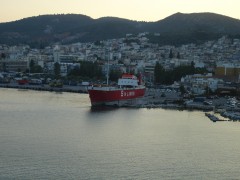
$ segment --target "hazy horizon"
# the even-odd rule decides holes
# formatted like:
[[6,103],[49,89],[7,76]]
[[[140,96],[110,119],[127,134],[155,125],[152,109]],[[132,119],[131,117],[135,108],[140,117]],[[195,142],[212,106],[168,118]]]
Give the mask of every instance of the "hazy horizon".
[[131,20],[152,22],[153,21],[158,21],[178,12],[186,14],[195,13],[202,13],[207,12],[219,14],[231,17],[236,19],[240,19],[240,10],[239,12],[240,0],[231,0],[231,2],[226,0],[196,0],[192,1],[188,0],[171,0],[167,1],[159,0],[152,0],[148,1],[144,0],[140,1],[136,0],[127,1],[127,0],[118,1],[108,0],[81,0],[69,0],[71,1],[63,0],[54,1],[52,0],[44,0],[40,1],[34,0],[8,0],[1,3],[0,12],[0,23],[14,21],[29,17],[42,15],[63,14],[80,14],[88,16],[94,19],[97,19],[103,17],[117,17]]

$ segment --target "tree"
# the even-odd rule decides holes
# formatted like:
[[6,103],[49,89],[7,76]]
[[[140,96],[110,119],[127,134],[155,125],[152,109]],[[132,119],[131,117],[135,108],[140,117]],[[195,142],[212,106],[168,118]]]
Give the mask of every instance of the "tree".
[[182,95],[185,93],[186,93],[186,91],[183,85],[181,84],[179,88],[180,91]]
[[57,61],[55,64],[54,62],[54,74],[56,79],[59,79],[61,77],[60,72],[60,65]]
[[111,70],[109,75],[109,79],[112,81],[116,81],[121,77],[122,73],[120,70]]
[[33,73],[42,73],[43,72],[43,68],[39,65],[35,65],[33,68]]
[[195,64],[192,60],[191,62],[191,67],[194,68],[195,66]]
[[99,46],[101,46],[102,45],[100,41],[98,40],[94,42],[94,45]]
[[1,59],[5,59],[6,58],[6,54],[5,53],[1,53]]
[[172,59],[173,57],[173,53],[171,48],[169,55],[169,58]]
[[94,78],[101,79],[103,77],[102,70],[98,63],[96,62],[90,62],[82,61],[80,64],[80,69],[79,67],[75,67],[73,70],[72,68],[71,72],[67,75],[72,76],[77,76],[90,78]]
[[178,51],[177,58],[178,59],[180,59],[180,53]]
[[195,64],[192,60],[191,62],[191,73],[194,74],[195,72]]
[[97,77],[98,78],[102,77],[102,70],[100,66],[99,66],[97,62],[94,62],[92,65],[91,72],[92,70],[92,77]]
[[30,69],[29,69],[31,73],[42,73],[43,72],[43,68],[39,65],[36,65],[34,61],[35,60],[31,60],[29,66]]
[[159,63],[160,62],[157,62],[154,69],[154,79],[155,83],[160,83],[161,80],[164,73],[164,69],[163,68]]
[[75,67],[69,72],[68,76],[79,76],[80,74],[80,67],[77,66]]
[[35,65],[34,60],[31,60],[29,66],[31,74],[32,72],[33,74],[33,70]]
[[118,64],[124,64],[123,60],[118,60]]
[[3,71],[6,72],[7,71],[7,67],[6,62],[3,62]]
[[155,83],[170,84],[171,84],[175,81],[179,81],[183,76],[190,75],[195,73],[202,74],[206,72],[207,72],[205,68],[194,68],[194,66],[181,66],[177,67],[172,70],[169,70],[165,71],[161,65],[157,62],[155,66],[154,71]]

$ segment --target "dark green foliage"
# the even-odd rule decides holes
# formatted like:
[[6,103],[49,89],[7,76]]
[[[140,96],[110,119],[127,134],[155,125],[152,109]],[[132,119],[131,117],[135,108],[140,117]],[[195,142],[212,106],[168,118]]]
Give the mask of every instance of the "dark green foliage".
[[[42,48],[54,42],[70,43],[75,42],[94,42],[100,40],[125,37],[125,35],[129,33],[136,34],[143,32],[150,32],[149,36],[148,36],[150,43],[157,43],[160,45],[178,45],[190,43],[201,43],[208,40],[212,40],[220,37],[223,35],[231,35],[231,37],[239,37],[240,31],[240,22],[239,20],[216,14],[210,13],[201,13],[185,14],[177,13],[160,21],[154,22],[140,22],[111,17],[107,17],[95,19],[82,15],[71,14],[63,15],[46,15],[28,18],[8,23],[0,23],[0,43],[5,44],[14,45],[22,43],[31,45],[33,47]],[[154,36],[155,32],[160,33],[160,36]],[[131,43],[131,39],[126,43]]]
[[118,64],[124,64],[123,60],[118,60]]
[[61,77],[60,70],[60,65],[57,61],[55,64],[54,62],[54,74],[56,79],[59,79]]
[[34,72],[32,73],[42,73],[43,72],[43,68],[39,65],[36,65],[34,66],[32,71]]
[[80,76],[80,67],[76,66],[75,68],[74,66],[74,70],[73,68],[68,75],[69,76],[74,76],[72,77],[76,76]]
[[177,67],[172,70],[166,71],[160,66],[157,62],[154,71],[155,83],[158,84],[171,84],[175,81],[179,81],[183,76],[194,74],[202,74],[207,72],[206,69],[202,68],[194,68],[194,66],[181,66]]
[[0,59],[5,59],[6,58],[6,54],[5,53],[1,53]]
[[180,57],[180,53],[178,51],[177,55],[177,59],[178,59],[182,58]]
[[171,48],[169,55],[169,58],[172,59],[173,57],[173,53]]
[[191,68],[194,68],[195,63],[192,61],[191,62]]
[[154,69],[154,77],[155,83],[160,83],[162,80],[164,75],[164,71],[163,67],[158,63],[160,62],[157,62]]
[[99,46],[101,46],[102,45],[100,41],[98,40],[94,42],[94,45]]
[[31,60],[29,65],[30,69],[30,73],[42,73],[43,71],[42,67],[40,65],[36,65],[33,60]]
[[33,68],[35,65],[35,64],[34,60],[31,60],[29,65],[30,69],[31,74],[33,69]]
[[6,62],[3,62],[3,71],[6,72],[7,71]]
[[206,68],[195,68],[194,71],[195,74],[202,74],[207,73],[207,72]]
[[182,95],[185,93],[186,93],[186,91],[183,85],[181,84],[179,88],[180,91]]
[[109,80],[117,82],[116,81],[121,77],[122,73],[120,70],[119,70],[111,70],[109,74]]
[[128,45],[132,43],[135,43],[139,44],[140,43],[139,39],[126,39],[125,38],[124,43],[128,44]]
[[103,77],[102,70],[100,66],[99,66],[97,62],[92,62],[82,61],[80,64],[80,69],[79,67],[75,67],[69,74],[68,76],[78,76],[91,78],[100,79]]

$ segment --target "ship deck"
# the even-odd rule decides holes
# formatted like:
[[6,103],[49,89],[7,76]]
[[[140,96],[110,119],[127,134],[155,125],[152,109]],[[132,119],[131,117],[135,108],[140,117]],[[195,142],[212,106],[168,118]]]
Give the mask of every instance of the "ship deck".
[[120,88],[120,87],[109,86],[103,87],[105,86],[96,86],[98,87],[94,86],[92,87],[88,87],[88,90],[96,90],[107,91],[122,90],[129,90],[138,89],[142,89],[146,87],[143,86],[134,87],[130,88],[124,87]]

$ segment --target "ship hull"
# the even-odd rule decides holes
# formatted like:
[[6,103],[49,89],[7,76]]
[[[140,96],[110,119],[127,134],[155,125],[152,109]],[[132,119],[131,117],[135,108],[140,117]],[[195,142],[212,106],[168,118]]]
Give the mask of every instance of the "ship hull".
[[133,103],[144,96],[145,92],[145,88],[143,87],[144,88],[117,89],[106,88],[104,89],[89,89],[88,91],[92,106],[108,105],[115,106],[113,105],[122,106],[129,104],[131,104]]

